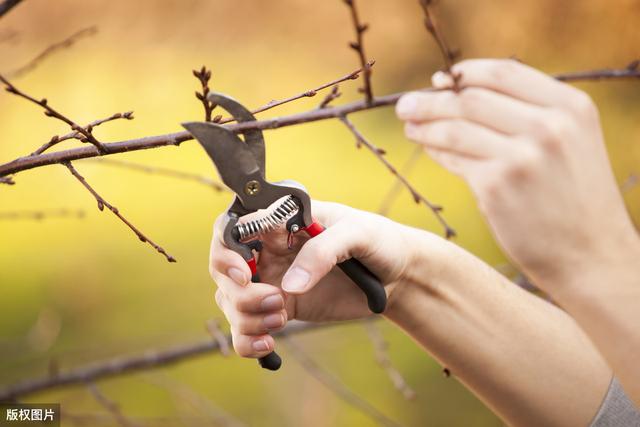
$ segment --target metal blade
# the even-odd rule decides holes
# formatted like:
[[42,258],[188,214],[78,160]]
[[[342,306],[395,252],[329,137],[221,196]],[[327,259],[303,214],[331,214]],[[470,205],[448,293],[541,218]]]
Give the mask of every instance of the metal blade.
[[262,175],[261,166],[248,145],[232,132],[222,126],[207,122],[191,122],[181,124],[192,134],[202,146],[212,160],[217,169],[221,179],[229,188],[237,194],[242,195],[246,183],[251,176]]

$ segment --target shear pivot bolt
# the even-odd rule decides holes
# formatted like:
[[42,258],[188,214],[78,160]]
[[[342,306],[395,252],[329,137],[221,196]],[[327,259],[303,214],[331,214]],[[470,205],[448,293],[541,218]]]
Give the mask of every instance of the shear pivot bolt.
[[300,227],[296,224],[295,224],[291,226],[291,233],[297,233],[300,229]]
[[255,180],[251,180],[245,184],[245,186],[244,190],[247,195],[252,196],[257,194],[260,190],[260,184],[259,182]]

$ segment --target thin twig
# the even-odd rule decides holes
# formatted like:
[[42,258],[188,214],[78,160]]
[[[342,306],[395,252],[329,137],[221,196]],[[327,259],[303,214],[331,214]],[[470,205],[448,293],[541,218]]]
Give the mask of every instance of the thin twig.
[[210,122],[212,121],[212,111],[216,108],[216,104],[208,100],[207,96],[210,92],[209,83],[211,76],[211,70],[209,70],[203,65],[200,70],[192,70],[193,75],[198,79],[200,83],[202,88],[202,92],[195,91],[195,97],[202,102],[205,112],[205,121]]
[[[382,200],[377,211],[378,214],[387,216],[395,200],[400,195],[400,191],[403,187],[403,183],[400,179],[396,178],[393,185]],[[421,146],[417,145],[408,160],[401,168],[400,175],[407,176],[411,173],[418,161],[422,157],[423,151]]]
[[363,145],[379,159],[387,169],[401,181],[404,186],[411,194],[415,202],[418,204],[422,203],[430,209],[443,227],[445,231],[445,235],[447,239],[454,237],[456,234],[454,229],[446,222],[441,213],[442,207],[434,204],[427,199],[403,176],[397,170],[384,156],[385,152],[367,140],[345,115],[339,118],[351,132],[356,139],[358,146]]
[[61,41],[52,44],[47,47],[40,53],[24,65],[6,74],[11,78],[18,78],[33,70],[38,66],[46,59],[58,51],[70,48],[78,41],[83,38],[95,35],[98,30],[96,26],[90,26],[92,27],[85,28],[78,31]]
[[0,3],[0,18],[4,16],[7,13],[13,8],[22,2],[22,0],[5,0],[1,2]]
[[[104,378],[127,374],[143,370],[162,367],[187,360],[207,354],[214,354],[220,352],[220,347],[217,341],[208,338],[201,341],[174,346],[157,350],[149,349],[137,355],[118,357],[73,368],[66,371],[62,370],[55,376],[46,376],[28,379],[6,387],[0,390],[0,402],[7,401],[42,391],[66,386],[91,382]],[[282,336],[284,332],[288,334],[296,334],[321,329],[326,329],[349,323],[316,323],[290,322],[286,329],[272,334],[275,337]],[[231,345],[231,336],[227,336],[227,344]]]
[[349,44],[350,47],[357,52],[360,61],[361,67],[364,71],[363,76],[363,87],[358,90],[365,95],[365,102],[370,105],[373,99],[373,94],[371,82],[371,69],[375,61],[373,60],[368,61],[366,57],[364,46],[363,35],[368,29],[368,25],[360,23],[359,15],[355,0],[343,0],[350,10],[353,24],[356,34],[356,41]]
[[222,331],[220,324],[220,321],[216,318],[212,318],[214,319],[209,319],[206,323],[206,329],[213,339],[217,341],[222,356],[227,357],[231,354],[230,347],[226,335]]
[[0,80],[5,86],[6,91],[29,101],[39,106],[45,110],[44,113],[46,116],[55,118],[69,125],[71,129],[80,133],[85,137],[80,141],[84,142],[88,142],[95,146],[100,154],[106,154],[107,150],[104,145],[95,138],[89,130],[82,127],[50,106],[45,98],[38,100],[18,89],[4,77],[0,74]]
[[152,246],[156,251],[165,256],[168,262],[176,262],[176,259],[170,255],[161,247],[147,237],[137,228],[122,215],[116,207],[112,205],[103,198],[90,186],[86,180],[75,168],[70,162],[64,162],[63,165],[67,167],[73,176],[93,195],[97,202],[98,209],[101,211],[106,207],[128,227],[135,233],[139,240]]
[[71,210],[63,208],[61,209],[54,210],[22,211],[0,212],[0,220],[31,220],[40,221],[45,219],[58,218],[84,218],[86,213],[82,210]]
[[[287,116],[255,121],[227,125],[228,129],[237,133],[253,129],[265,130],[278,128],[316,121],[338,118],[353,113],[387,106],[394,105],[405,92],[400,92],[374,98],[369,105],[363,100],[337,106],[311,110]],[[26,170],[62,162],[94,157],[101,155],[94,147],[80,147],[53,153],[46,153],[38,156],[22,157],[0,165],[0,177],[5,177]],[[104,144],[110,154],[162,147],[172,145],[178,145],[193,138],[187,131],[140,138]],[[583,72],[570,81],[585,81],[605,79],[620,79],[627,78],[634,73],[640,76],[640,71],[619,73],[620,70],[600,70],[592,72]],[[221,123],[228,123],[233,119],[221,120]],[[421,89],[426,92],[435,89]]]
[[320,109],[325,108],[333,101],[342,95],[342,94],[339,90],[339,85],[336,84],[332,89],[325,97],[318,107]]
[[[54,135],[48,142],[44,144],[32,153],[29,155],[33,156],[41,154],[47,150],[61,142],[71,139],[81,139],[83,135],[79,131],[74,131],[62,136]],[[129,111],[127,112],[114,114],[106,118],[95,120],[83,128],[90,133],[96,127],[104,123],[120,119],[133,120],[133,111]]]
[[109,159],[102,157],[88,160],[87,161],[103,164],[109,166],[113,166],[132,170],[145,173],[165,176],[180,179],[192,181],[202,184],[219,192],[229,192],[228,188],[222,184],[210,178],[200,175],[173,169],[148,165],[115,159]]
[[439,27],[436,22],[435,17],[431,9],[434,0],[418,0],[424,12],[424,23],[425,27],[437,44],[443,58],[445,68],[445,72],[451,76],[453,83],[453,89],[458,92],[459,88],[459,81],[461,77],[460,75],[452,72],[452,66],[458,55],[458,53],[450,49]]
[[401,392],[404,397],[409,400],[415,398],[416,393],[406,381],[398,369],[394,366],[388,353],[389,344],[385,339],[377,325],[375,323],[368,319],[363,324],[372,343],[378,364],[385,370],[391,381],[396,389]]
[[401,425],[389,418],[350,389],[338,378],[324,369],[305,353],[299,345],[290,337],[285,335],[285,340],[287,345],[288,353],[298,361],[305,371],[321,383],[348,404],[374,421],[379,425],[397,427]]
[[111,400],[104,394],[100,390],[94,383],[87,383],[87,388],[96,401],[103,407],[112,415],[119,425],[123,427],[133,427],[138,426],[138,424],[127,418],[120,409],[118,404]]
[[7,177],[0,177],[0,183],[2,184],[11,185],[15,185],[15,181],[10,177],[6,176]]
[[573,72],[560,74],[556,74],[554,77],[559,80],[567,82],[584,81],[593,81],[617,79],[640,79],[640,59],[632,61],[625,69],[605,69],[585,71]]

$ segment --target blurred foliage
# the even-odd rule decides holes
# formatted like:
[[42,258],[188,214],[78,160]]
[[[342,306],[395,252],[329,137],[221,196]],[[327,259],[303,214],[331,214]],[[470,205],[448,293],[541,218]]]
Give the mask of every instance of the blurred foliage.
[[[85,209],[84,219],[56,218],[40,221],[0,221],[0,386],[46,372],[52,360],[63,369],[85,362],[205,337],[204,320],[220,315],[213,301],[213,287],[206,268],[212,219],[229,203],[229,197],[198,184],[80,161],[75,165],[100,193],[179,260],[173,265],[141,243],[108,212],[99,213],[91,196],[59,165],[17,174],[17,186],[0,186],[0,210]],[[100,139],[112,141],[179,130],[180,121],[199,119],[203,111],[193,95],[198,86],[190,70],[205,64],[213,69],[212,87],[253,106],[309,89],[357,68],[357,59],[346,44],[353,36],[348,14],[342,2],[219,0],[109,1],[27,0],[0,21],[0,32],[17,34],[0,43],[0,72],[21,67],[46,46],[88,25],[98,25],[99,34],[53,56],[15,84],[37,97],[47,97],[51,104],[81,123],[131,109],[135,111],[135,121],[110,123],[95,130]],[[640,5],[636,0],[529,1],[519,0],[483,2],[456,0],[438,2],[439,21],[452,45],[461,48],[464,56],[517,57],[548,72],[623,66],[638,56]],[[405,401],[375,362],[364,330],[357,325],[305,335],[298,340],[323,365],[387,415],[406,425],[457,425],[496,426],[502,424],[455,380],[443,378],[439,366],[391,324],[382,327],[390,343],[391,358],[417,392],[415,401]],[[214,355],[162,370],[172,380],[201,394],[248,425],[273,426],[371,426],[371,421],[345,404],[307,374],[291,358],[279,374],[264,373],[251,361]],[[341,202],[375,212],[385,192],[393,186],[393,178],[366,150],[356,150],[352,137],[339,122],[323,122],[266,132],[269,179],[292,178],[304,183],[315,198]],[[372,26],[365,39],[369,56],[377,60],[373,76],[375,94],[428,86],[430,74],[440,66],[440,56],[422,26],[417,1],[360,0],[362,18]],[[429,198],[445,206],[445,216],[458,231],[457,242],[492,264],[504,262],[463,182],[424,157],[409,177]],[[619,182],[640,168],[640,126],[637,121],[640,86],[637,82],[581,83],[599,105],[611,157]],[[134,418],[187,417],[157,425],[189,424],[189,417],[206,416],[156,383],[154,372],[102,381],[100,388]],[[6,94],[0,96],[0,160],[5,161],[30,152],[53,135],[67,132],[61,123],[45,118],[36,107]],[[414,148],[406,142],[390,108],[352,116],[363,132],[386,151],[393,164],[403,165]],[[210,175],[215,171],[196,143],[116,156],[122,159]],[[75,387],[31,397],[35,402],[59,401],[69,413],[104,413],[84,387]],[[394,220],[441,233],[433,217],[402,192],[389,213]],[[264,117],[316,107],[320,96],[267,112]],[[640,217],[640,190],[634,188],[625,196],[636,222]],[[357,98],[358,81],[342,84],[343,102]],[[116,425],[110,416],[100,416],[89,425]]]

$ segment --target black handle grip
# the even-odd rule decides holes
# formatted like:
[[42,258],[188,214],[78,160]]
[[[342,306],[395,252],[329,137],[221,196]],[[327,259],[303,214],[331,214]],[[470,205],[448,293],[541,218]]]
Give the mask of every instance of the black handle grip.
[[[274,351],[258,359],[258,363],[262,368],[274,371],[278,370],[282,364],[282,360],[280,356]],[[256,272],[251,279],[252,282],[260,282],[260,278],[258,273]]]
[[386,304],[386,293],[383,286],[379,280],[369,269],[356,259],[352,258],[338,264],[340,268],[363,292],[366,295],[369,309],[374,313],[381,313],[385,310]]

